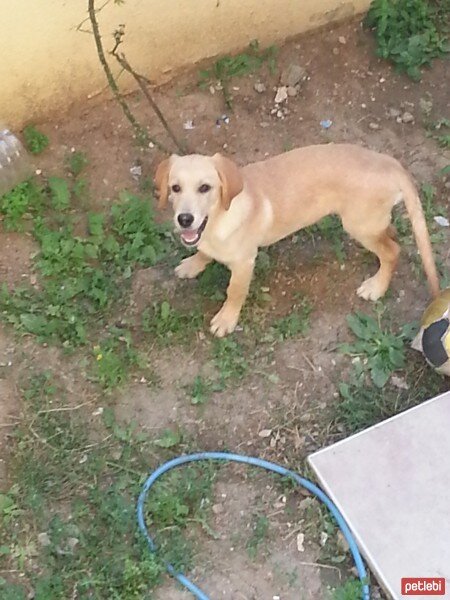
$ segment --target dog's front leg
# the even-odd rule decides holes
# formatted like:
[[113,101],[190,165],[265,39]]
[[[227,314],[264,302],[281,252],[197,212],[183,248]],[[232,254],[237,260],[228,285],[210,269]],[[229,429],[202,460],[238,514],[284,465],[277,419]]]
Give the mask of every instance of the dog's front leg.
[[206,267],[213,259],[208,256],[200,251],[198,251],[193,255],[186,258],[182,260],[180,264],[175,268],[175,272],[178,277],[183,279],[186,278],[194,278],[202,272],[203,272]]
[[229,285],[227,289],[227,299],[219,312],[212,318],[210,331],[219,338],[233,332],[237,324],[242,306],[248,294],[254,268],[255,260],[253,259],[229,265],[231,272],[231,276]]

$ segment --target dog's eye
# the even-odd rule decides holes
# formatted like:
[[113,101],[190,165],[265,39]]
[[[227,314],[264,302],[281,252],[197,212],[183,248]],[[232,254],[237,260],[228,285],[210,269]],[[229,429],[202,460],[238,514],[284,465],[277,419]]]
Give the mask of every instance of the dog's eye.
[[199,188],[199,192],[202,193],[207,193],[211,188],[211,186],[207,184],[202,184]]
[[181,191],[181,187],[177,184],[174,184],[171,189],[175,193],[179,193]]

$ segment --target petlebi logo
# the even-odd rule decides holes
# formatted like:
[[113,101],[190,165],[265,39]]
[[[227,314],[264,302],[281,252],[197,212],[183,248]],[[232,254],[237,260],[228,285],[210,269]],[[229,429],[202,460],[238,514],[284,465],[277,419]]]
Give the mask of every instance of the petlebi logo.
[[401,583],[401,593],[405,596],[411,595],[418,596],[416,595],[431,596],[444,596],[445,594],[446,582],[444,577],[417,577],[415,578],[402,578]]

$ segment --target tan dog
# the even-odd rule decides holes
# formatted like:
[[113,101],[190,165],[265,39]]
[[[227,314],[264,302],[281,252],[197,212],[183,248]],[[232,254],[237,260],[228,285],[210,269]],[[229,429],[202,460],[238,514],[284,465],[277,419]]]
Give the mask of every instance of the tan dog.
[[396,266],[400,248],[394,239],[395,231],[391,224],[392,206],[404,200],[432,294],[438,294],[439,283],[428,232],[419,197],[410,177],[398,161],[388,156],[353,145],[341,144],[327,144],[301,148],[240,168],[230,160],[218,154],[210,157],[200,155],[172,156],[159,165],[155,177],[160,199],[159,206],[164,207],[169,199],[173,205],[175,225],[184,244],[199,249],[194,255],[184,259],[175,270],[179,278],[195,278],[213,260],[223,263],[232,271],[226,301],[211,322],[211,332],[220,337],[232,332],[235,328],[249,288],[259,247],[267,246],[331,214],[339,214],[345,231],[379,257],[380,267],[376,274],[362,283],[357,292],[361,298],[375,301],[385,294]]

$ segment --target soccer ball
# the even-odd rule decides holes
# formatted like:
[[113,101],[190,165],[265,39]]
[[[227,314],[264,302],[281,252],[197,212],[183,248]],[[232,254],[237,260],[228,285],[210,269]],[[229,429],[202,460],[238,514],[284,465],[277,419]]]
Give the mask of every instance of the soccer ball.
[[433,367],[439,373],[450,376],[450,288],[443,291],[427,308],[422,318],[420,329],[412,344],[412,348],[422,352],[429,365]]

